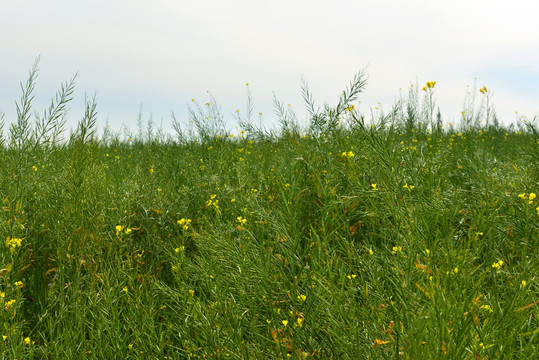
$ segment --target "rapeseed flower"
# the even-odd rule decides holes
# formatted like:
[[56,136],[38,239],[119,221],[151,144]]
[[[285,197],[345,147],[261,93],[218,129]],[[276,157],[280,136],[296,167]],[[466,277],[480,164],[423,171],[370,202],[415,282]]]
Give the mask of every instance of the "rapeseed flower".
[[178,225],[180,225],[184,230],[188,230],[189,226],[191,222],[191,219],[185,219],[183,218],[177,221]]
[[490,312],[494,312],[493,311],[490,305],[482,305],[480,308],[484,310],[486,310]]
[[14,252],[16,248],[21,246],[22,239],[20,238],[13,238],[7,237],[6,242],[6,246],[9,247],[10,247],[10,252],[12,253]]
[[411,192],[412,190],[415,186],[406,184],[402,187],[405,188],[409,191]]

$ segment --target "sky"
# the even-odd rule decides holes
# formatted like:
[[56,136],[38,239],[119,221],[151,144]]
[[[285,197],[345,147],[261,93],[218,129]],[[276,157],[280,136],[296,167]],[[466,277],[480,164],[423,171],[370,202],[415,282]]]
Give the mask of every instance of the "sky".
[[387,112],[412,83],[422,86],[428,81],[436,81],[435,99],[445,121],[457,121],[463,108],[466,92],[486,85],[500,120],[506,124],[514,122],[517,116],[539,117],[539,23],[535,17],[539,12],[539,2],[527,0],[502,1],[464,0],[443,1],[411,0],[259,1],[255,0],[201,1],[164,0],[1,0],[0,5],[0,109],[8,123],[16,119],[15,101],[21,97],[20,83],[25,82],[36,57],[40,56],[33,111],[42,113],[63,83],[77,73],[76,87],[68,118],[68,126],[73,127],[83,117],[85,96],[96,96],[99,127],[107,123],[117,131],[125,126],[135,131],[140,110],[145,121],[150,117],[166,131],[170,130],[171,110],[181,122],[188,122],[188,107],[193,99],[202,104],[209,101],[208,91],[214,96],[231,128],[235,125],[233,114],[238,109],[244,114],[246,107],[246,82],[251,90],[255,113],[261,112],[264,126],[276,126],[277,118],[273,110],[273,97],[292,107],[304,124],[308,119],[301,93],[301,78],[306,80],[318,106],[337,104],[340,94],[362,68],[368,75],[367,88],[358,98],[360,111],[368,114],[381,106]]

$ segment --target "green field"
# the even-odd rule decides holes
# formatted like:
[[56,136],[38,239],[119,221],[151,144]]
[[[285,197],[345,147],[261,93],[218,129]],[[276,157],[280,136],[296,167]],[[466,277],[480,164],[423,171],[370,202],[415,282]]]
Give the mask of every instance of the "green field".
[[115,133],[109,126],[98,132],[95,104],[89,100],[85,116],[67,137],[63,115],[73,92],[74,81],[66,82],[44,114],[34,119],[31,101],[36,72],[34,67],[18,102],[17,119],[5,119],[0,158],[0,234],[6,245],[0,248],[1,353],[5,359],[528,359],[539,359],[539,233],[539,139],[537,121],[521,121],[507,127],[500,125],[490,107],[488,90],[477,91],[478,101],[464,109],[458,125],[445,123],[435,111],[435,83],[415,87],[388,113],[374,112],[367,118],[352,105],[365,86],[364,73],[358,73],[335,106],[317,110],[305,83],[302,89],[311,121],[299,124],[291,108],[275,100],[277,129],[266,129],[255,122],[249,95],[247,111],[236,113],[237,130],[228,128],[214,98],[203,105],[192,104],[189,123],[174,122],[175,135],[163,134],[150,122],[140,121],[138,132]]

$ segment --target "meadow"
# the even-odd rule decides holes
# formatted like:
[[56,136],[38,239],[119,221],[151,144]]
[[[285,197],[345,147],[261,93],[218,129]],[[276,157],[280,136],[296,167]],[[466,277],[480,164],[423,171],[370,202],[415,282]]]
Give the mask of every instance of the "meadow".
[[302,87],[310,121],[302,125],[290,107],[274,99],[278,129],[268,129],[257,123],[249,93],[246,111],[236,111],[237,129],[230,128],[214,98],[203,104],[193,101],[188,122],[174,121],[174,135],[165,134],[140,116],[138,131],[114,132],[108,125],[98,131],[96,104],[89,98],[85,115],[67,137],[65,112],[74,91],[74,79],[66,81],[43,114],[33,117],[32,98],[38,69],[33,67],[17,104],[17,119],[9,119],[0,142],[0,235],[2,242],[0,249],[0,353],[7,359],[539,359],[539,235],[539,133],[536,119],[501,125],[491,107],[488,88],[475,89],[458,124],[445,123],[435,106],[435,82],[413,87],[387,114],[372,111],[368,119],[359,110],[358,97],[365,88],[365,73],[359,72],[341,95],[338,105],[317,108],[305,82]]

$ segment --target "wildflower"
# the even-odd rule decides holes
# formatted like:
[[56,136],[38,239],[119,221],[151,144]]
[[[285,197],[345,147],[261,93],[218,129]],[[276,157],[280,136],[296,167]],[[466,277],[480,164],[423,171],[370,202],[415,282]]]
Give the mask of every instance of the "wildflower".
[[190,289],[189,292],[190,295],[193,296],[194,296],[195,291]]
[[285,320],[283,320],[282,323],[285,327],[288,325],[289,321]]
[[400,246],[394,246],[392,249],[392,253],[395,254],[399,251],[403,250],[402,249],[402,247]]
[[247,220],[242,218],[241,216],[240,216],[236,218],[237,222],[239,222],[242,227],[246,222]]
[[492,268],[499,269],[503,266],[504,263],[503,260],[501,260],[492,264]]
[[300,327],[302,327],[304,319],[303,317],[298,317],[297,320],[297,325]]
[[375,183],[374,183],[370,185],[373,191],[376,191],[380,189],[377,188],[377,184]]
[[415,186],[409,185],[407,183],[402,187],[405,188],[409,191],[411,192],[414,187]]
[[368,249],[370,250],[368,251],[370,255],[373,255],[373,250],[372,249]]
[[191,219],[185,219],[183,218],[177,221],[178,225],[180,225],[184,230],[188,230],[189,226],[191,222]]
[[118,225],[114,228],[116,228],[116,236],[120,235],[118,234],[120,233],[124,230],[124,226],[122,225]]
[[482,305],[480,308],[484,310],[486,310],[490,312],[494,312],[493,311],[490,305],[486,304],[488,305]]
[[297,296],[300,301],[305,301],[306,299],[306,295],[301,294]]
[[128,293],[128,288],[126,285],[122,290],[122,292]]
[[528,199],[531,200],[532,200],[536,198],[536,194],[534,193],[530,193]]
[[357,275],[353,274],[352,275],[348,275],[347,277],[350,281],[351,280],[357,277]]
[[17,287],[15,288],[21,288],[25,285],[24,284],[22,281],[18,281],[13,284]]
[[427,247],[426,250],[425,250],[428,256],[429,254],[430,256],[430,251]]
[[0,292],[0,299],[3,299],[5,297],[5,293],[4,292]]
[[479,90],[482,94],[486,94],[488,91],[486,87],[487,86],[482,86],[484,87]]
[[526,193],[522,193],[517,196],[523,199],[526,199]]
[[38,170],[36,166],[32,166],[32,168],[35,170],[33,171],[37,171]]
[[24,340],[24,342],[28,345],[32,344],[31,343],[31,339],[28,337],[27,336]]
[[525,287],[527,284],[528,283],[524,280],[523,279],[521,283],[522,287]]
[[7,237],[6,242],[6,246],[9,247],[10,247],[10,252],[12,253],[14,252],[16,248],[21,246],[22,239],[20,238],[15,238],[11,239],[10,237]]

